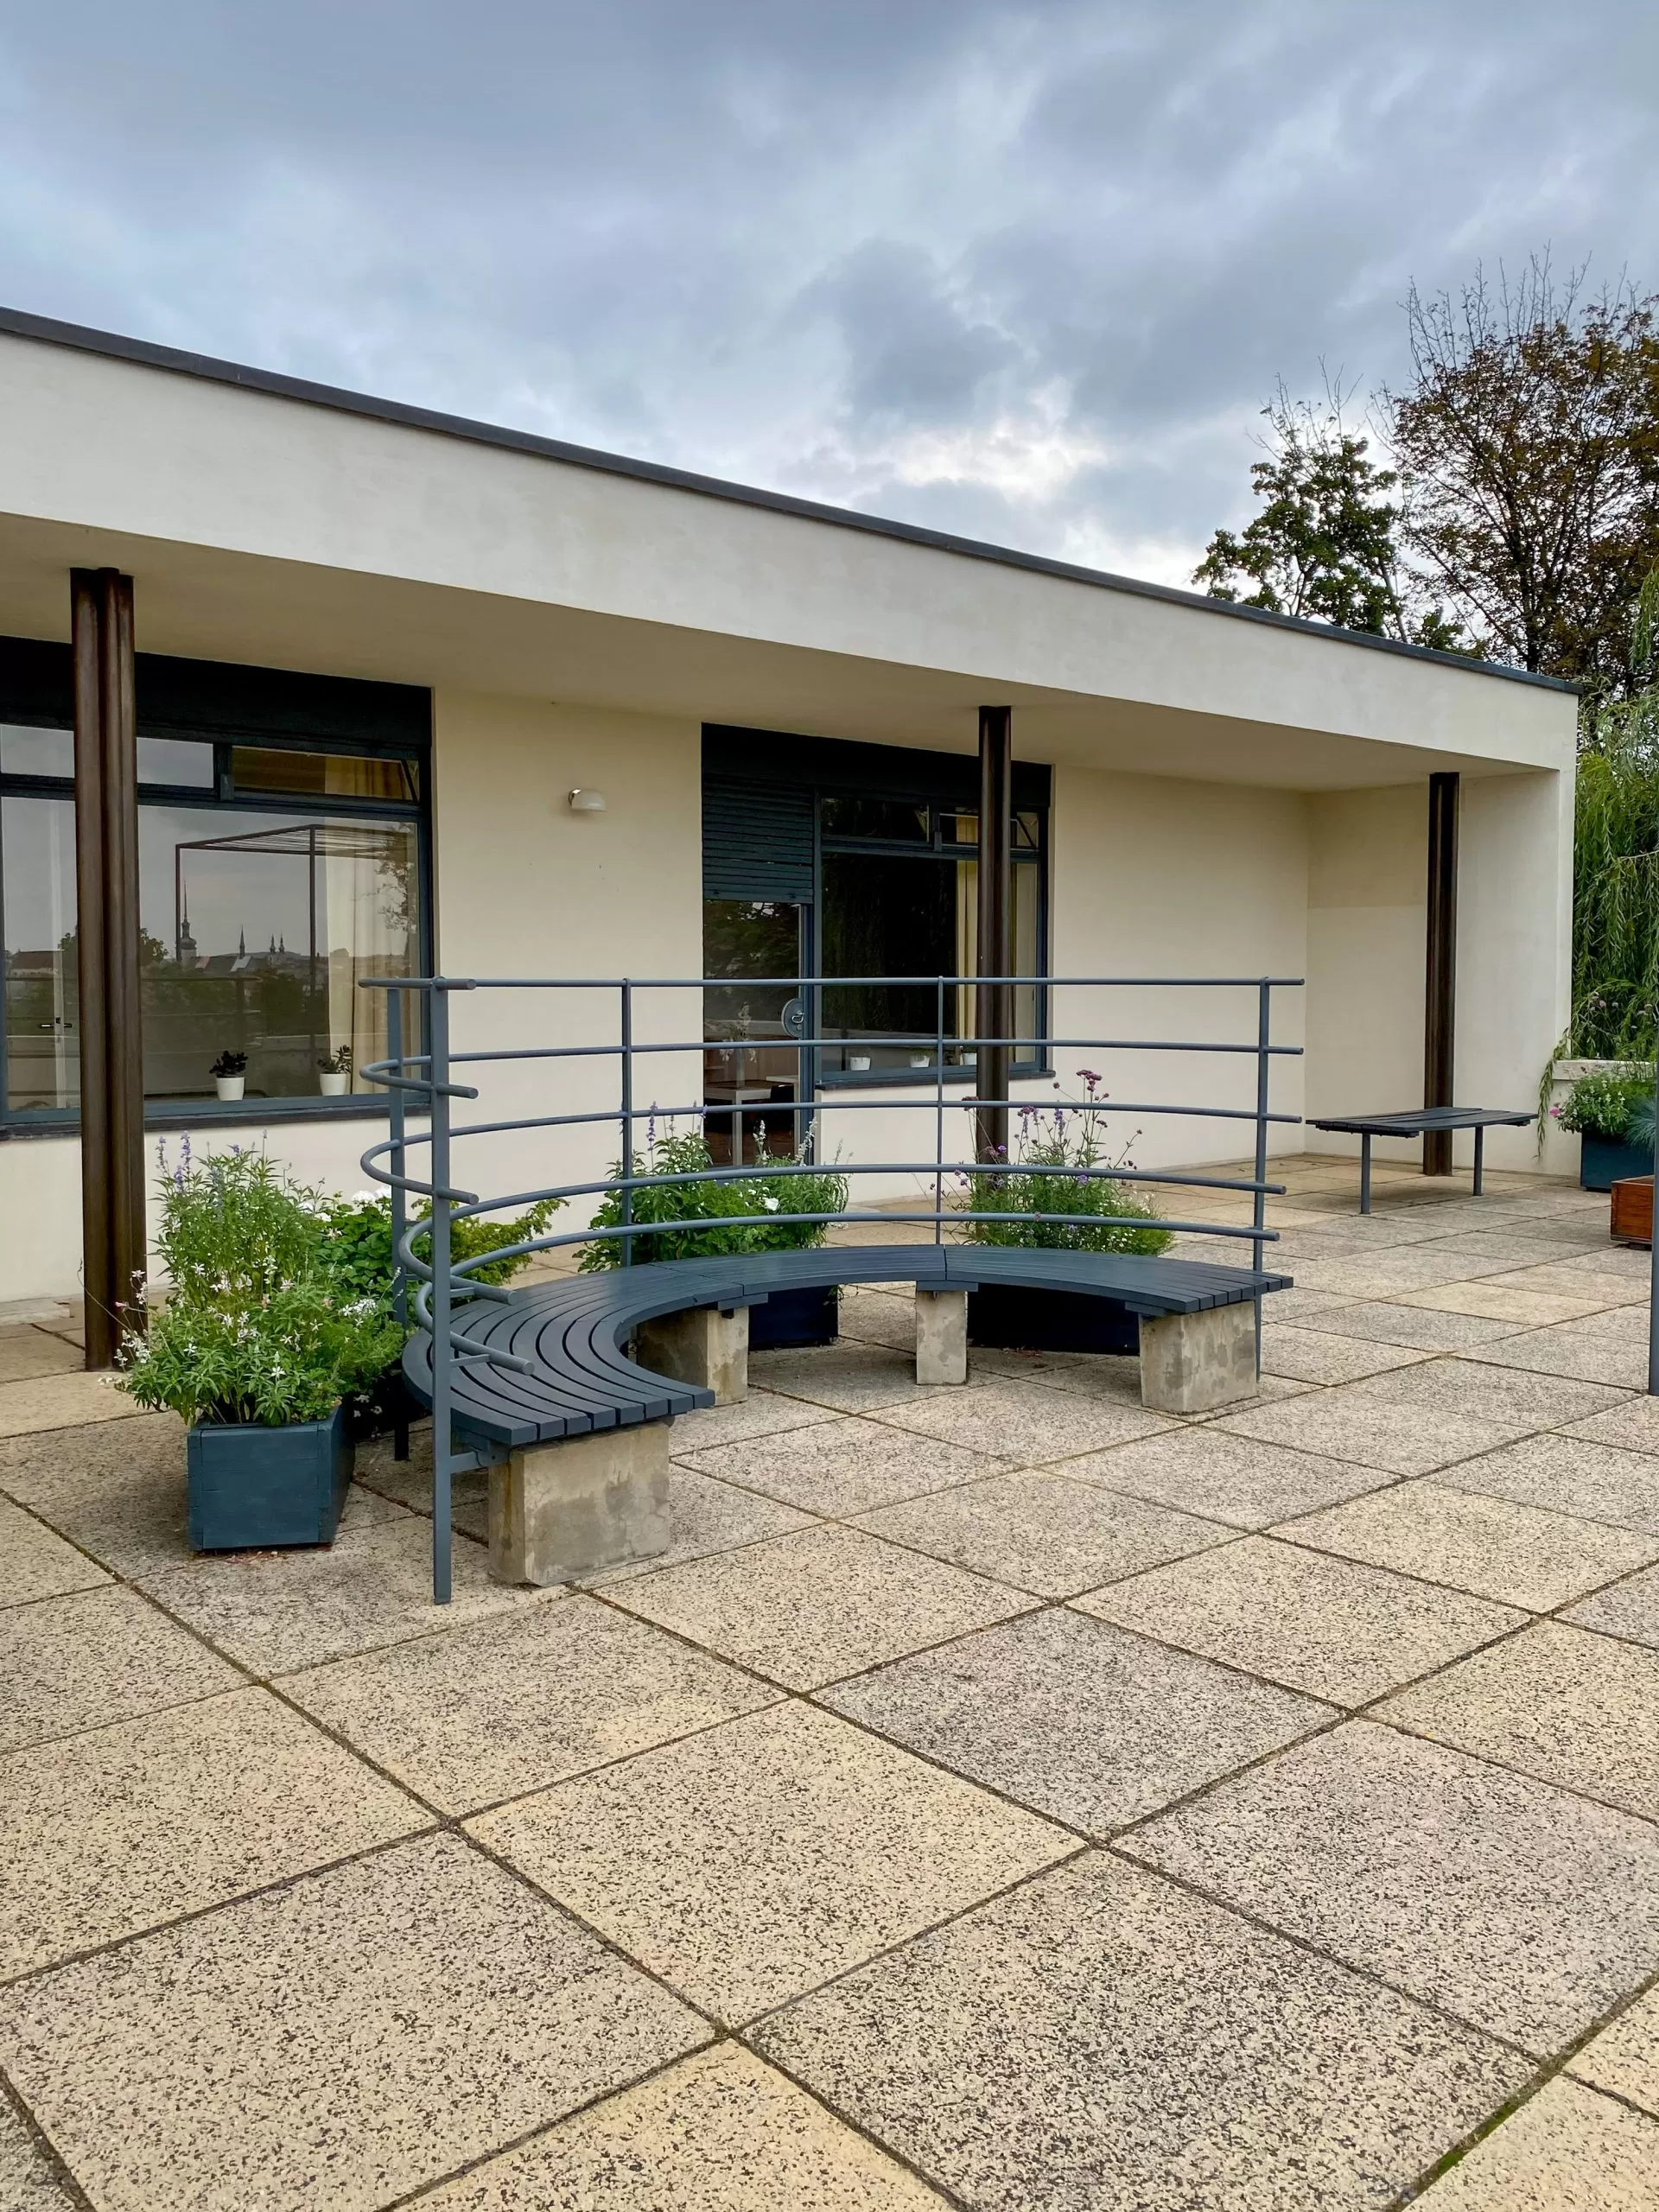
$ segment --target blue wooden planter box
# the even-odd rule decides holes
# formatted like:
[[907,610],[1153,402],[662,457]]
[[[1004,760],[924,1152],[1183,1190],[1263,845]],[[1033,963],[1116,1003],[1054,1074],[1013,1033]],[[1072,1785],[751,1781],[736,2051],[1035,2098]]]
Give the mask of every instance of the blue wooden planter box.
[[1616,1181],[1651,1173],[1655,1170],[1652,1150],[1636,1146],[1621,1138],[1617,1140],[1587,1131],[1581,1134],[1580,1187],[1593,1192],[1609,1192]]
[[832,1287],[785,1290],[774,1293],[761,1305],[749,1308],[749,1347],[754,1351],[828,1344],[838,1339],[838,1291]]
[[968,1330],[969,1344],[996,1348],[1109,1354],[1138,1354],[1140,1320],[1120,1302],[1085,1293],[992,1285],[969,1292]]
[[194,1549],[207,1551],[327,1544],[334,1538],[353,1471],[354,1454],[340,1408],[327,1421],[281,1427],[198,1425],[188,1435],[188,1534]]

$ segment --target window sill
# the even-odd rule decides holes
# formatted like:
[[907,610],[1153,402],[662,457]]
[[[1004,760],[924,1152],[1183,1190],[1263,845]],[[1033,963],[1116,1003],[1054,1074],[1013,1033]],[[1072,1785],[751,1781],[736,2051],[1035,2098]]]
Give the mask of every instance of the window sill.
[[[327,1120],[388,1122],[388,1101],[363,1096],[340,1099],[314,1099],[159,1101],[145,1107],[145,1132],[168,1133],[222,1126],[230,1128],[265,1127]],[[67,1114],[59,1116],[0,1121],[0,1141],[79,1138],[79,1116]],[[410,1109],[408,1120],[423,1122],[426,1116]]]
[[[933,1065],[921,1068],[888,1068],[855,1071],[820,1071],[817,1079],[818,1091],[881,1087],[911,1088],[932,1092],[938,1088],[938,1071]],[[975,1070],[948,1066],[944,1072],[944,1088],[972,1089],[976,1077]],[[1052,1077],[1051,1070],[1027,1064],[1009,1069],[1010,1082],[1048,1081]]]

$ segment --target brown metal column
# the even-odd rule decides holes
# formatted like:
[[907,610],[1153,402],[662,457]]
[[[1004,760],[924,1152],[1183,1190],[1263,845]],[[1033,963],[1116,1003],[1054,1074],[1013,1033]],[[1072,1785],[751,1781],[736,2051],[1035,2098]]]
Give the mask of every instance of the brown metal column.
[[[1005,1038],[1012,1033],[1014,994],[1004,981],[1012,964],[1012,742],[1010,708],[987,706],[979,714],[980,794],[978,834],[976,1028],[977,1036]],[[1009,1049],[1006,1045],[980,1046],[976,1057],[976,1086],[981,1100],[1007,1101]],[[977,1154],[982,1159],[1006,1153],[1008,1136],[1008,1111],[1004,1103],[981,1106],[976,1118]]]
[[[1455,1027],[1459,811],[1460,778],[1455,772],[1432,774],[1429,785],[1424,1105],[1449,1107],[1454,1104]],[[1423,1171],[1426,1175],[1449,1175],[1452,1170],[1452,1136],[1451,1131],[1431,1131],[1424,1137]]]
[[139,928],[133,591],[131,580],[112,570],[72,571],[72,632],[74,688],[79,1052],[86,1365],[95,1370],[112,1364],[122,1328],[143,1319],[136,1297],[146,1268]]

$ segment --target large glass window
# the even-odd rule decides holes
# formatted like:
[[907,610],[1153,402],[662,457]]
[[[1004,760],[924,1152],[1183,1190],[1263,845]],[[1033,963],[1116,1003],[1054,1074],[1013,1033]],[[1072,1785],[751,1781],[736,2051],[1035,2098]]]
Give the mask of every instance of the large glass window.
[[[321,1097],[325,1068],[346,1074],[346,1091],[378,1093],[360,1070],[385,1052],[385,995],[358,988],[365,977],[422,972],[424,963],[419,765],[415,759],[143,736],[139,740],[140,957],[145,1097],[159,1110],[216,1099],[213,1065],[225,1054],[244,1056],[247,1098],[289,1103]],[[79,1039],[72,740],[67,731],[0,729],[0,914],[3,914],[4,1105],[13,1116],[67,1113],[79,1107]]]

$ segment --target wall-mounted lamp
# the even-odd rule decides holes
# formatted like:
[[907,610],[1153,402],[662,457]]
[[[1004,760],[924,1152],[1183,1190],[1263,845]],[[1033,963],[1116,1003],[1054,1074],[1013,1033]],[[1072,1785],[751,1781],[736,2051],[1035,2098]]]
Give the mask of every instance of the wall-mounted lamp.
[[569,791],[568,803],[570,810],[579,812],[598,812],[606,810],[607,800],[603,792],[594,789],[573,788]]

